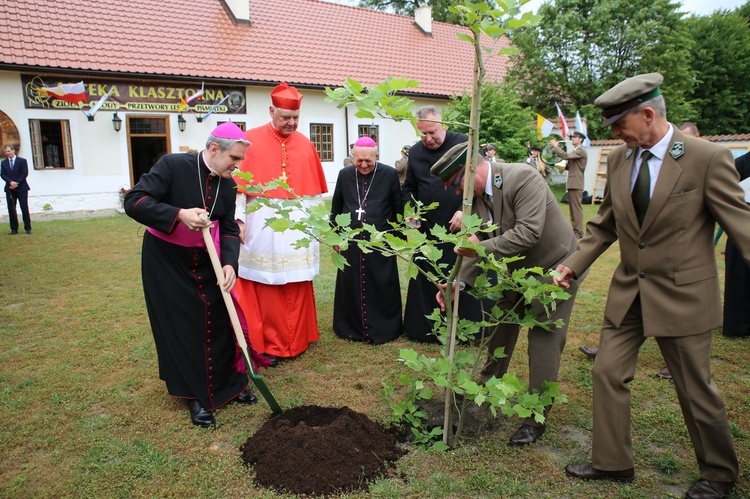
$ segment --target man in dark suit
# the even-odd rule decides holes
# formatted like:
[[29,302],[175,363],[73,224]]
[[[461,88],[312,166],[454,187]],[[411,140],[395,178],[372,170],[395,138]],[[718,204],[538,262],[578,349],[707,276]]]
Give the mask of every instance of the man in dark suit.
[[750,206],[746,205],[729,149],[684,134],[667,121],[665,104],[659,88],[664,78],[656,72],[626,79],[596,99],[595,104],[602,109],[603,126],[612,126],[612,134],[626,143],[612,151],[607,158],[607,186],[598,214],[587,225],[586,235],[580,242],[578,251],[556,268],[561,276],[554,281],[566,288],[570,279],[584,272],[610,245],[619,240],[621,261],[612,278],[597,358],[593,368],[594,396],[592,462],[566,466],[566,474],[579,479],[633,481],[634,463],[631,438],[629,381],[633,381],[639,349],[647,337],[655,337],[673,378],[681,409],[697,458],[700,477],[685,494],[687,498],[725,498],[737,479],[739,467],[722,398],[712,378],[709,358],[713,329],[721,324],[720,290],[714,250],[714,233],[716,221],[725,229],[747,260],[750,255]]
[[[727,240],[725,255],[725,276],[723,322],[723,335],[732,338],[745,338],[750,337],[750,309],[747,305],[750,294],[750,270],[734,242],[731,238]],[[741,181],[750,178],[750,152],[735,159],[735,167],[739,174]]]
[[[524,164],[490,163],[479,154],[475,172],[474,193],[472,212],[487,222],[494,222],[497,228],[492,234],[471,235],[469,240],[486,248],[487,252],[499,257],[524,256],[523,260],[510,264],[511,270],[521,267],[541,267],[546,270],[552,269],[577,249],[577,240],[570,225],[565,218],[554,195],[538,172]],[[540,321],[555,321],[562,318],[563,326],[551,331],[536,326],[529,330],[529,389],[542,392],[544,382],[557,382],[561,355],[566,341],[566,335],[575,297],[581,279],[572,280],[569,292],[572,296],[568,300],[557,303],[555,310],[548,316],[543,307],[531,307]],[[489,360],[482,372],[481,380],[484,384],[493,376],[499,379],[506,373],[519,335],[519,324],[499,324],[493,332],[488,347],[490,353],[503,346],[506,357]],[[447,186],[451,186],[460,194],[463,190],[463,174],[468,142],[454,147],[432,167],[431,173],[441,177]],[[536,422],[533,417],[527,417],[519,429],[509,440],[509,445],[520,446],[527,445],[537,440],[545,431],[545,424]],[[477,253],[473,249],[459,248],[456,253],[464,256],[459,278],[467,287],[475,284]],[[510,293],[497,303],[502,310],[510,310],[521,297],[514,293]],[[444,306],[442,294],[436,296],[443,310]]]
[[[467,135],[447,130],[441,122],[440,111],[433,106],[425,106],[417,110],[417,126],[421,134],[420,140],[410,148],[406,179],[402,187],[403,204],[411,203],[415,200],[427,205],[437,202],[437,207],[425,213],[419,230],[431,238],[430,230],[436,226],[449,228],[453,220],[460,219],[462,198],[452,190],[446,190],[441,180],[430,173],[430,168],[452,147],[467,140]],[[434,296],[436,288],[420,273],[409,281],[403,320],[403,333],[415,341],[437,343],[439,339],[432,333],[433,321],[425,316],[433,312],[435,305]],[[461,301],[459,316],[473,320],[480,320],[480,304],[471,297]],[[445,244],[436,245],[443,252],[439,263],[451,267],[457,258],[450,246]],[[415,260],[415,264],[427,271],[433,271],[428,264],[420,260]]]
[[28,167],[26,159],[17,156],[15,147],[11,145],[5,145],[3,150],[7,158],[0,163],[0,176],[6,184],[5,189],[9,218],[11,229],[11,235],[17,235],[19,226],[16,208],[16,202],[20,205],[25,230],[28,235],[32,233],[28,204],[28,192],[30,189],[26,179],[28,175]]

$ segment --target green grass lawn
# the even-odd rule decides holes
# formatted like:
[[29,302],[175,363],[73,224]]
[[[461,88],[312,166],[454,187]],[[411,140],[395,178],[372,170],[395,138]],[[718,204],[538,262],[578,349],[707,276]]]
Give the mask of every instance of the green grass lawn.
[[[0,332],[4,348],[0,354],[0,403],[4,413],[0,443],[0,497],[286,497],[253,486],[253,470],[242,465],[238,447],[260,427],[271,411],[263,401],[251,407],[232,404],[216,412],[216,430],[203,430],[191,425],[184,403],[170,398],[158,377],[156,357],[141,290],[140,249],[143,228],[123,215],[104,218],[34,222],[34,235],[7,236],[6,226],[0,233]],[[537,443],[524,449],[509,448],[505,443],[521,422],[500,416],[498,433],[464,440],[461,447],[446,453],[414,449],[398,462],[399,478],[379,479],[368,492],[346,497],[504,497],[629,498],[680,497],[698,476],[695,459],[671,383],[653,377],[664,366],[656,343],[650,339],[643,345],[633,389],[633,432],[637,479],[630,485],[576,482],[563,476],[564,465],[590,458],[591,422],[591,364],[576,348],[597,343],[610,276],[619,259],[614,247],[596,262],[578,295],[561,368],[561,389],[569,399],[552,410],[546,435]],[[353,408],[384,424],[390,416],[379,395],[381,383],[403,372],[396,359],[399,348],[416,348],[425,353],[434,353],[438,347],[415,345],[404,339],[376,347],[340,340],[330,331],[335,275],[327,253],[323,252],[321,273],[315,283],[321,339],[298,359],[262,373],[283,408],[304,404]],[[750,341],[724,339],[717,331],[713,348],[713,370],[726,404],[741,464],[741,474],[733,498],[750,497]],[[527,376],[526,343],[523,334],[511,366],[523,379]],[[585,206],[587,221],[598,207]]]

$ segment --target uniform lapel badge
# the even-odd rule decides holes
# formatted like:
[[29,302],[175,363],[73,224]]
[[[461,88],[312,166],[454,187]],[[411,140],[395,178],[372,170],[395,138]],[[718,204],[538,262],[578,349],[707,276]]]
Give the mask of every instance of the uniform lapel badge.
[[634,149],[630,148],[626,151],[625,156],[625,158],[628,159],[631,157],[634,151]]
[[684,142],[674,142],[669,152],[669,153],[674,159],[678,159],[680,157],[685,154],[685,149]]
[[501,189],[503,181],[502,179],[502,175],[500,174],[495,174],[493,178],[493,184],[497,189]]

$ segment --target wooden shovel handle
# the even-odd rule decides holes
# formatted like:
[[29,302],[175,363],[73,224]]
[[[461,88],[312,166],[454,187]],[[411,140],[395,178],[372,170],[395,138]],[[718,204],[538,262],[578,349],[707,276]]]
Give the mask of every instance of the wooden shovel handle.
[[243,333],[238,315],[234,303],[230,294],[223,289],[224,275],[223,270],[211,235],[209,226],[201,229],[204,239],[217,279],[220,288],[231,320],[236,339],[244,357],[249,377],[258,389],[263,397],[268,403],[273,413],[278,415],[282,413],[282,409],[266,385],[262,377],[255,373],[248,349],[248,346]]
[[229,314],[235,335],[238,343],[243,352],[247,356],[247,344],[243,333],[241,327],[240,321],[232,298],[229,292],[225,291],[223,287],[224,277],[223,269],[210,232],[210,227],[204,227],[201,230],[217,279],[227,309]]

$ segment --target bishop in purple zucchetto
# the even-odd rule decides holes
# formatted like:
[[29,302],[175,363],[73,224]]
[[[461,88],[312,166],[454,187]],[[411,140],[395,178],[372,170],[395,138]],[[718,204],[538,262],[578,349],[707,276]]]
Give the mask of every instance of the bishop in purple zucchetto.
[[212,136],[219,138],[233,140],[245,140],[245,133],[239,126],[232,122],[227,122],[217,126],[211,133]]
[[376,144],[375,140],[370,137],[366,136],[359,138],[354,144],[354,146],[359,147],[377,147],[377,142]]

